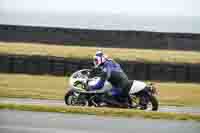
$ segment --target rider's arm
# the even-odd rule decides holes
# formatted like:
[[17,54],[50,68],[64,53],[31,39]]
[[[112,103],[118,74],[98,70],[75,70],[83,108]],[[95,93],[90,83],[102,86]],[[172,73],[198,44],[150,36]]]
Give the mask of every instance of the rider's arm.
[[111,73],[111,71],[109,67],[104,67],[102,71],[96,75],[99,77],[100,77],[100,79],[96,85],[91,87],[90,89],[93,90],[95,90],[103,88],[105,81],[110,77]]

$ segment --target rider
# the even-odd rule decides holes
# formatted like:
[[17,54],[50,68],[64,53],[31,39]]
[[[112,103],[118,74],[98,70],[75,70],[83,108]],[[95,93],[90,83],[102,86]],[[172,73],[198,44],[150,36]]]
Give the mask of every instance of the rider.
[[[120,102],[121,100],[123,104],[124,102],[124,106],[129,107],[131,107],[131,104],[129,96],[129,91],[131,87],[132,84],[129,81],[127,76],[122,69],[119,64],[114,61],[106,56],[102,51],[97,51],[94,57],[94,68],[100,70],[100,74],[99,72],[98,75],[100,78],[99,82],[94,86],[91,87],[90,90],[95,90],[103,88],[104,84],[106,80],[112,84],[112,88],[109,92],[112,96],[120,98]],[[121,95],[116,95],[119,94]],[[120,104],[121,106],[121,101]],[[118,104],[119,106],[119,103]]]

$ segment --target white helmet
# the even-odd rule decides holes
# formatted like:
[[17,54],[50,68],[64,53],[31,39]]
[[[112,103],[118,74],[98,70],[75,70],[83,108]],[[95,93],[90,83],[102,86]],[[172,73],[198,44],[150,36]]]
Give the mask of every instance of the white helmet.
[[93,58],[93,62],[96,68],[98,67],[105,62],[107,58],[106,57],[103,53],[102,51],[97,51],[95,56]]

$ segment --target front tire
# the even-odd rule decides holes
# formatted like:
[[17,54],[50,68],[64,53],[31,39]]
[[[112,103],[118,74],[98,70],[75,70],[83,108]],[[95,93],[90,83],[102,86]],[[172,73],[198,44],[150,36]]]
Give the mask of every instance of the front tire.
[[72,90],[69,90],[65,95],[64,100],[66,105],[73,105],[73,101],[74,93]]
[[74,90],[69,90],[65,95],[64,100],[66,105],[77,106],[88,106],[89,105],[88,101],[85,97],[85,96],[75,92]]

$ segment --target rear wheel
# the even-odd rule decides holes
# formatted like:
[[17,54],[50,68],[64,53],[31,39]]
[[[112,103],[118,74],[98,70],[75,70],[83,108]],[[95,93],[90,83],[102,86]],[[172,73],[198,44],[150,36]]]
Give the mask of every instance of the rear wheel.
[[159,104],[157,98],[153,95],[149,96],[149,98],[145,97],[147,96],[143,96],[139,95],[141,96],[131,96],[131,99],[133,107],[138,108],[142,110],[148,110],[157,111],[158,109]]
[[153,95],[152,94],[149,98],[150,101],[148,102],[151,102],[152,107],[152,111],[157,111],[158,109],[159,104],[157,98]]
[[142,110],[148,110],[157,111],[158,110],[158,106],[159,106],[157,98],[153,95],[151,95],[144,97],[140,97],[140,102],[139,103],[141,111]]

